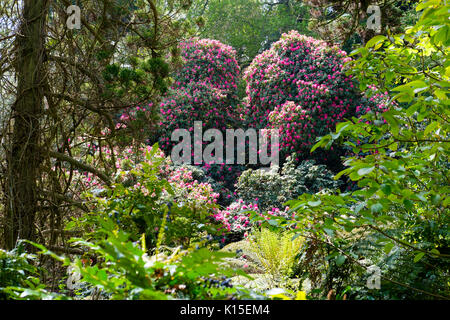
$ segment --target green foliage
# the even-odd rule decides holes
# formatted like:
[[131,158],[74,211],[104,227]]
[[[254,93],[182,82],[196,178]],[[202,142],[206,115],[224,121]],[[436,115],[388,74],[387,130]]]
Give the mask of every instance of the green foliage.
[[126,160],[121,163],[122,167],[116,178],[117,183],[110,188],[99,190],[95,189],[90,193],[86,193],[87,198],[96,202],[94,211],[71,223],[70,228],[81,228],[94,230],[92,236],[97,237],[98,232],[95,228],[97,216],[106,216],[112,218],[121,229],[129,233],[132,239],[136,242],[144,233],[147,244],[150,248],[156,247],[161,228],[165,229],[163,243],[167,245],[182,245],[189,246],[192,240],[200,241],[201,237],[208,233],[214,233],[216,229],[211,224],[209,217],[214,212],[215,206],[214,200],[219,194],[214,194],[210,185],[206,183],[199,183],[193,179],[191,172],[187,168],[179,167],[171,167],[166,158],[161,155],[157,144],[145,154],[145,160],[134,162],[130,160]]
[[22,245],[10,251],[0,250],[0,299],[4,299],[8,298],[8,294],[2,292],[6,287],[13,286],[21,286],[30,281],[30,279],[38,275],[36,267],[29,263],[29,260],[35,259],[35,256],[26,253]]
[[267,273],[271,275],[274,279],[278,279],[286,277],[290,275],[296,262],[296,258],[300,252],[303,243],[303,239],[299,237],[292,239],[292,232],[284,232],[280,233],[263,228],[259,231],[253,231],[249,237],[250,251],[254,252],[258,260],[258,264],[260,264]]
[[176,249],[171,254],[161,253],[150,256],[147,253],[145,239],[137,242],[130,241],[130,234],[118,229],[116,224],[112,219],[99,217],[98,222],[99,228],[98,232],[104,235],[103,239],[99,239],[92,242],[74,239],[75,244],[87,247],[97,256],[98,263],[92,266],[85,265],[80,259],[76,259],[73,265],[83,278],[80,280],[98,288],[108,295],[110,299],[155,299],[159,300],[176,298],[181,299],[214,299],[223,298],[236,292],[227,286],[213,286],[209,280],[213,278],[219,279],[224,276],[233,276],[235,272],[222,266],[222,259],[230,255],[225,253],[213,252],[205,248],[191,251]]
[[[243,272],[228,268],[222,259],[232,256],[228,253],[213,251],[206,248],[183,250],[179,248],[174,248],[170,255],[166,251],[149,256],[144,237],[139,241],[131,241],[129,234],[117,228],[116,224],[111,218],[97,216],[98,235],[104,235],[90,242],[85,240],[73,238],[71,242],[75,245],[85,248],[87,256],[95,257],[96,264],[89,263],[84,259],[76,258],[72,260],[67,257],[56,255],[40,244],[31,243],[41,250],[41,254],[48,255],[73,269],[74,273],[79,275],[80,286],[95,288],[106,299],[135,300],[198,299],[219,299],[243,297],[251,297],[251,292],[233,287],[228,279],[233,276],[238,275],[246,276]],[[8,286],[4,291],[15,299],[70,299],[62,294],[48,293],[36,278],[30,278],[24,281],[18,281],[15,287]],[[12,255],[8,255],[9,263],[16,263],[14,268],[8,268],[7,272],[18,268],[17,259],[11,260]],[[26,265],[21,261],[21,266]]]
[[[353,53],[361,55],[358,60],[351,62],[352,72],[359,77],[362,90],[369,84],[375,84],[381,92],[394,93],[390,110],[381,114],[370,112],[361,118],[338,124],[335,133],[324,137],[313,147],[329,147],[334,141],[342,141],[356,152],[360,150],[366,152],[364,156],[349,157],[345,162],[347,168],[334,178],[345,175],[358,183],[359,190],[347,194],[331,195],[303,195],[297,200],[290,202],[291,209],[297,212],[297,225],[312,226],[312,231],[320,240],[344,253],[345,257],[355,263],[365,254],[352,251],[351,241],[344,235],[351,231],[366,236],[373,233],[381,237],[383,242],[383,260],[396,245],[404,252],[395,265],[396,273],[386,269],[383,279],[398,286],[408,287],[401,295],[381,293],[385,297],[415,298],[424,296],[438,298],[450,297],[448,283],[442,283],[437,287],[426,282],[423,273],[412,271],[425,258],[433,272],[428,274],[436,279],[449,274],[449,188],[449,126],[448,89],[449,85],[448,40],[444,35],[448,29],[448,15],[449,5],[444,1],[425,1],[418,5],[417,10],[423,10],[422,16],[415,26],[408,28],[404,34],[375,37],[364,46]],[[399,275],[400,265],[408,265],[409,277],[395,279]],[[354,140],[367,142],[360,146],[356,146]],[[386,119],[387,125],[379,125]]]
[[273,208],[282,208],[284,203],[290,199],[295,198],[304,193],[315,193],[325,189],[336,189],[341,182],[333,180],[333,174],[327,170],[326,165],[316,165],[313,160],[304,161],[296,166],[293,157],[289,157],[280,172],[278,168],[274,167],[269,171],[261,169],[255,170],[250,169],[242,173],[236,185],[236,190],[239,197],[248,202],[256,201],[260,210],[269,210]]
[[[324,40],[337,43],[341,43],[345,50],[352,47],[352,45],[365,43],[376,34],[384,34],[389,30],[396,33],[403,31],[404,26],[408,26],[415,23],[417,17],[414,13],[414,8],[417,0],[403,0],[376,2],[361,0],[344,0],[340,1],[330,0],[306,0],[302,1],[310,8],[311,17],[308,27],[313,30]],[[380,30],[374,30],[368,27],[370,19],[370,12],[367,8],[371,5],[377,5],[380,10],[381,18]]]
[[0,249],[0,300],[7,300],[11,299],[18,300],[51,299],[63,299],[63,296],[47,291],[39,278],[42,271],[36,265],[37,256],[26,251],[24,242],[19,242],[16,248],[10,251],[7,251]]
[[[350,296],[354,299],[418,299],[423,300],[434,299],[427,292],[445,295],[448,290],[448,275],[446,271],[445,261],[440,262],[433,258],[423,256],[420,260],[413,263],[416,253],[397,245],[394,245],[376,234],[374,234],[364,239],[359,240],[353,247],[359,252],[363,252],[370,260],[366,260],[366,265],[374,265],[380,268],[381,274],[387,276],[391,279],[401,280],[403,286],[381,278],[381,290],[371,289],[367,288],[366,283],[369,275],[363,270],[359,270],[360,277],[353,280]],[[414,287],[417,290],[412,290],[408,287]]]

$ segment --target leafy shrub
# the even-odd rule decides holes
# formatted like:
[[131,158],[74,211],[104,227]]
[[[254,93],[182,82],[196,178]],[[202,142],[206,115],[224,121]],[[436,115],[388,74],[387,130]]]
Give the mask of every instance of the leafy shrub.
[[229,254],[218,252],[212,252],[205,248],[194,250],[185,250],[175,249],[171,252],[156,251],[153,255],[149,255],[145,240],[135,241],[130,241],[130,234],[117,229],[115,222],[107,217],[98,217],[97,223],[100,227],[98,231],[104,236],[90,242],[79,240],[76,244],[86,247],[97,256],[98,263],[94,265],[87,265],[77,258],[73,264],[65,259],[66,263],[72,264],[82,276],[81,281],[86,282],[100,289],[112,299],[155,299],[162,300],[175,298],[182,299],[222,299],[238,294],[226,278],[240,272],[225,268],[221,260]]
[[231,124],[238,120],[238,114],[235,109],[238,104],[238,85],[240,69],[235,57],[236,53],[232,48],[215,40],[205,39],[192,39],[180,45],[181,49],[181,54],[185,62],[175,75],[175,81],[170,93],[161,104],[162,121],[160,122],[161,130],[160,145],[164,151],[169,152],[175,143],[171,142],[171,135],[174,130],[181,128],[193,131],[194,121],[202,121],[204,130],[212,128],[224,130]]
[[[449,295],[448,278],[448,268],[441,264],[435,259],[425,258],[421,261],[412,264],[415,255],[402,248],[394,248],[389,255],[385,256],[379,254],[382,258],[376,265],[380,267],[381,273],[391,279],[399,280],[408,287],[402,286],[396,283],[382,279],[381,281],[380,290],[370,290],[363,283],[354,289],[354,298],[359,299],[409,300],[428,300],[437,298],[432,296],[428,293],[439,295],[443,297]],[[378,256],[372,255],[368,257],[376,261]],[[417,290],[409,289],[412,287]]]
[[229,92],[235,92],[237,88],[237,84],[240,71],[239,65],[236,59],[236,53],[233,48],[216,40],[206,39],[199,39],[195,38],[180,44],[181,51],[181,55],[184,61],[184,66],[175,74],[175,87],[183,87],[193,82],[197,83],[205,82],[210,84],[215,88]]
[[[283,34],[279,41],[273,44],[270,49],[257,56],[246,71],[244,77],[247,82],[246,116],[249,126],[259,128],[276,128],[280,130],[280,148],[282,155],[287,156],[294,153],[297,162],[303,159],[311,159],[310,150],[316,138],[330,132],[340,120],[354,115],[357,107],[361,112],[373,107],[368,104],[375,104],[376,99],[364,100],[356,87],[356,83],[351,76],[344,75],[344,64],[351,60],[345,52],[336,47],[330,47],[323,41],[304,36],[295,31]],[[339,159],[327,153],[313,155],[317,160],[332,162]]]
[[[261,211],[256,203],[247,203],[240,199],[239,199],[223,210],[219,210],[214,216],[215,220],[223,225],[218,230],[223,232],[222,243],[225,244],[234,241],[238,241],[247,236],[250,231],[254,226],[258,226],[262,224],[262,221],[269,221],[273,218],[282,216],[281,217],[288,219],[292,218],[288,211],[290,207],[286,207],[283,211],[276,207],[266,211]],[[261,220],[256,223],[252,222],[251,216],[252,214],[257,215]]]
[[[381,234],[371,233],[352,244],[355,252],[365,257],[366,265],[376,265],[384,277],[381,281],[379,290],[372,290],[366,287],[367,271],[364,277],[358,279],[352,283],[352,298],[359,299],[412,300],[426,300],[433,299],[439,296],[446,297],[449,293],[448,274],[450,270],[447,261],[436,256],[424,255],[419,259],[420,254],[403,247],[401,243],[393,244]],[[423,221],[420,216],[409,215],[408,222],[401,227],[401,223],[388,232],[392,236],[396,236],[404,229],[409,231],[404,239],[411,243],[417,243],[421,250],[433,252],[437,250],[444,255],[448,252],[450,240],[448,236],[448,224],[441,225],[433,221]]]
[[12,299],[16,300],[47,299],[65,299],[66,297],[47,291],[44,284],[42,284],[39,277],[43,271],[42,269],[36,266],[37,256],[26,251],[25,244],[24,242],[19,242],[17,246],[12,251],[7,251],[0,249],[0,300],[7,300]]
[[239,197],[247,202],[254,201],[262,211],[274,208],[282,208],[286,201],[296,198],[303,193],[315,193],[325,189],[336,189],[341,183],[333,179],[333,174],[323,165],[316,165],[313,160],[303,161],[300,165],[296,166],[293,157],[289,157],[280,172],[277,166],[268,171],[263,169],[254,170],[250,169],[242,173],[236,185],[236,191]]
[[6,287],[17,287],[25,285],[29,280],[38,275],[38,269],[28,261],[36,258],[34,255],[26,253],[23,246],[21,245],[10,251],[7,251],[0,249],[0,300],[7,299],[9,295],[7,293],[3,292]]
[[265,228],[263,228],[259,231],[253,231],[248,238],[250,243],[250,250],[256,254],[259,263],[267,273],[271,275],[275,279],[286,277],[290,275],[296,262],[296,259],[302,247],[303,239],[299,237],[292,240],[292,233],[286,232],[278,233]]
[[[107,216],[97,216],[92,219],[98,228],[97,236],[88,241],[75,238],[71,238],[71,243],[83,249],[86,256],[96,258],[88,263],[85,258],[59,256],[41,245],[35,243],[31,243],[41,250],[40,254],[48,255],[60,262],[64,266],[68,266],[77,277],[77,286],[85,288],[85,292],[96,291],[103,299],[140,300],[198,299],[212,299],[263,298],[254,294],[248,290],[233,286],[230,281],[231,276],[240,275],[246,277],[245,273],[227,267],[223,259],[232,255],[228,253],[215,251],[204,248],[191,249],[169,248],[154,251],[146,246],[145,237],[133,242],[130,234],[118,228],[114,220]],[[14,287],[7,287],[5,291],[13,298],[26,300],[35,299],[71,299],[71,297],[46,291],[42,285],[37,286],[29,281],[19,283]],[[91,297],[82,294],[75,299],[86,299]]]
[[111,188],[103,186],[100,190],[98,186],[86,193],[86,197],[93,200],[93,212],[86,217],[73,222],[70,227],[92,229],[97,215],[106,215],[112,218],[123,230],[128,232],[135,241],[144,233],[149,246],[156,246],[158,233],[160,228],[166,228],[164,244],[189,245],[192,239],[196,239],[206,232],[215,232],[216,228],[212,225],[210,219],[216,210],[216,204],[219,194],[215,193],[209,183],[197,181],[188,167],[174,167],[157,146],[156,144],[153,148],[140,150],[146,156],[136,155],[136,160],[126,157],[118,160],[120,169],[116,175],[115,183]]

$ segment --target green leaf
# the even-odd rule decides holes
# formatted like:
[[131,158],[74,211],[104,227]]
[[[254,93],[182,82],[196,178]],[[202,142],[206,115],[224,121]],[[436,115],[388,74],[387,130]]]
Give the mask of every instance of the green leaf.
[[411,210],[413,207],[413,203],[412,201],[408,199],[404,199],[403,202],[404,206],[405,204],[406,209]]
[[399,131],[399,124],[398,120],[393,116],[393,114],[389,111],[382,114],[382,115],[388,123],[392,132],[394,135],[398,135]]
[[335,236],[334,235],[334,230],[327,228],[322,229],[331,237]]
[[359,176],[363,176],[368,174],[374,170],[375,168],[373,165],[372,167],[368,167],[359,169],[357,173],[358,173]]
[[382,184],[380,187],[380,188],[383,192],[386,195],[390,195],[392,191],[391,190],[391,186],[386,184]]
[[320,205],[322,203],[321,200],[316,200],[318,201],[310,201],[309,200],[308,205],[312,207],[316,207]]
[[291,241],[293,241],[302,235],[300,234],[302,233],[298,233],[294,235],[291,239]]
[[439,256],[440,254],[440,252],[436,249],[435,248],[430,251],[430,252],[434,254]]
[[387,254],[389,254],[394,246],[395,245],[391,242],[388,243],[384,246],[383,251]]
[[432,204],[436,205],[439,204],[440,200],[441,200],[441,196],[439,194],[435,194],[431,196],[431,200]]
[[328,144],[332,139],[330,135],[329,135],[322,137],[311,149],[310,153],[314,152],[317,148],[322,147]]
[[368,48],[372,47],[380,42],[385,40],[387,37],[383,35],[378,35],[374,37],[367,42],[365,47]]
[[346,256],[342,255],[339,255],[335,260],[337,266],[341,266],[346,260]]
[[414,263],[416,263],[420,261],[423,257],[425,254],[424,252],[420,252],[416,254],[414,258]]
[[421,2],[417,5],[416,10],[417,12],[422,10],[426,8],[428,8],[437,4],[439,4],[440,1],[438,0],[430,0],[428,1],[423,1]]
[[426,128],[424,132],[424,135],[427,136],[430,132],[435,130],[439,125],[439,123],[435,121],[431,123],[430,123]]

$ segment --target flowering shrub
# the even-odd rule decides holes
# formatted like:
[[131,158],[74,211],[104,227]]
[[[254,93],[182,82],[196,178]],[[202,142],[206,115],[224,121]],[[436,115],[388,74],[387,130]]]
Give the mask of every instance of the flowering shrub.
[[171,95],[162,102],[160,111],[163,120],[159,123],[160,127],[160,134],[159,143],[161,147],[165,152],[169,152],[178,142],[171,142],[171,135],[175,129],[188,129],[193,135],[194,125],[194,121],[201,121],[203,126],[203,131],[212,128],[221,130],[225,130],[228,124],[233,123],[237,118],[235,111],[234,103],[235,99],[228,94],[223,90],[213,87],[210,83],[204,82],[192,82],[183,87],[175,88],[171,90]]
[[219,195],[208,181],[200,181],[196,179],[197,175],[192,172],[189,167],[179,166],[174,166],[161,150],[155,146],[153,147],[140,147],[135,153],[132,149],[125,149],[123,153],[116,154],[116,164],[117,168],[112,187],[107,187],[100,181],[91,177],[91,175],[76,174],[75,179],[79,180],[86,191],[86,197],[95,199],[93,210],[98,214],[105,214],[112,218],[121,228],[137,238],[144,234],[149,245],[156,245],[157,238],[161,227],[166,228],[164,240],[166,244],[188,245],[192,239],[196,239],[204,232],[213,233],[217,230],[216,226],[211,225],[211,217],[216,212]]
[[250,169],[242,173],[236,185],[236,191],[238,196],[245,201],[250,201],[254,200],[262,211],[269,210],[276,210],[272,208],[282,208],[285,202],[295,198],[304,193],[316,193],[324,189],[336,189],[341,183],[333,179],[333,173],[328,170],[325,165],[316,165],[313,160],[303,161],[300,165],[296,166],[293,158],[289,156],[280,173],[278,167],[274,167],[269,171],[261,169],[255,170]]
[[194,210],[196,208],[211,208],[212,205],[216,203],[219,196],[219,194],[214,192],[212,187],[209,183],[196,181],[193,177],[192,173],[187,167],[174,167],[167,179],[173,188],[174,194],[172,195],[174,204],[178,204],[189,207]]
[[238,89],[237,85],[240,69],[235,57],[236,53],[232,48],[214,40],[206,39],[193,39],[181,44],[181,54],[185,62],[183,66],[175,75],[175,81],[170,93],[162,103],[160,111],[162,116],[159,143],[161,147],[166,153],[170,153],[172,147],[179,142],[171,142],[171,135],[175,129],[186,129],[193,133],[194,127],[194,121],[201,121],[204,130],[212,128],[224,130],[239,120],[237,110],[238,99],[237,95]]
[[[265,212],[261,211],[257,204],[245,202],[242,198],[231,204],[226,209],[218,211],[214,216],[215,219],[223,225],[219,230],[223,232],[222,243],[239,240],[248,235],[254,224],[252,222],[250,218],[251,212],[254,212],[265,220],[270,220],[271,217],[280,216],[285,218],[289,218],[289,207],[285,207],[283,211],[278,208],[273,208]],[[258,222],[260,226],[262,222]]]
[[245,73],[244,77],[247,81],[246,116],[250,126],[261,127],[279,128],[281,135],[280,148],[287,155],[295,152],[298,158],[305,158],[304,155],[314,143],[315,138],[333,130],[336,123],[349,113],[354,113],[358,97],[354,82],[351,76],[346,76],[343,71],[344,65],[350,59],[345,52],[335,47],[330,47],[323,41],[304,36],[295,31],[285,34],[268,50],[257,56]]
[[239,201],[234,202],[228,206],[225,210],[222,210],[215,214],[215,219],[223,224],[224,231],[233,233],[237,233],[242,234],[249,231],[251,228],[250,220],[248,214],[243,213],[243,211],[259,211],[257,204],[247,204],[241,199],[237,200]]
[[[359,117],[368,113],[372,112],[377,116],[378,116],[385,112],[389,110],[389,103],[390,97],[388,92],[379,92],[378,88],[372,85],[368,85],[368,90],[363,94],[360,105],[356,106],[356,115]],[[393,105],[398,105],[394,102],[392,102]]]
[[[195,121],[202,121],[203,131],[212,128],[224,131],[229,127],[235,127],[240,121],[238,109],[238,85],[240,69],[235,57],[236,53],[231,47],[214,40],[206,39],[193,39],[180,45],[181,49],[181,54],[185,62],[183,66],[175,75],[175,81],[170,93],[161,104],[160,111],[161,115],[159,144],[166,154],[170,154],[171,150],[178,142],[171,142],[171,136],[175,129],[186,129],[193,134]],[[215,189],[216,192],[220,191],[220,202],[229,204],[232,197],[231,190],[237,177],[243,170],[242,168],[223,164],[203,163],[202,166],[207,175],[212,177],[218,184]]]
[[183,87],[193,82],[206,82],[212,85],[212,87],[229,92],[236,92],[238,79],[240,70],[236,57],[236,52],[232,47],[225,45],[217,40],[205,39],[199,39],[195,38],[180,44],[182,59],[183,57],[185,63],[175,76],[175,87]]
[[143,106],[136,106],[127,108],[122,111],[116,123],[116,132],[118,136],[118,142],[124,145],[130,145],[134,139],[134,141],[145,143],[154,135],[156,129],[157,119],[158,119],[156,109],[153,103],[151,102]]

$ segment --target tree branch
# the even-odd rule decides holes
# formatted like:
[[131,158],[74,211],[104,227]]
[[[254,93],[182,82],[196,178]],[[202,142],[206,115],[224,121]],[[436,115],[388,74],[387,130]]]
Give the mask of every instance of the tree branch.
[[103,172],[93,167],[83,163],[73,158],[61,153],[52,151],[49,151],[48,154],[53,158],[58,159],[58,160],[67,162],[78,168],[92,173],[98,177],[103,181],[109,186],[111,186],[111,181],[109,177]]

